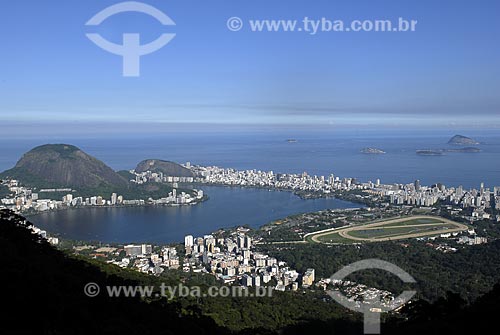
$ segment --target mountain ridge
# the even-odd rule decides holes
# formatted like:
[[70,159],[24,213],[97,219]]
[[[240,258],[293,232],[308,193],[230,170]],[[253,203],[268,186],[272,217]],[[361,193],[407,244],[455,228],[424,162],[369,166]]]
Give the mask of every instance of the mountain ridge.
[[0,177],[5,178],[15,178],[28,185],[42,187],[49,186],[54,187],[59,186],[64,187],[87,188],[92,188],[105,186],[120,187],[127,187],[128,181],[104,163],[96,158],[86,153],[76,146],[67,144],[45,144],[34,148],[24,154],[18,161],[14,167],[1,173]]

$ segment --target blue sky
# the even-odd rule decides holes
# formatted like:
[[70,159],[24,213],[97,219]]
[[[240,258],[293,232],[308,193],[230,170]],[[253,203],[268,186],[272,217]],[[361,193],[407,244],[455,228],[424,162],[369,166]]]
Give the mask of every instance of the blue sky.
[[[87,27],[84,23],[101,10],[120,1],[94,0],[3,1],[0,16],[0,122],[15,125],[62,122],[105,123],[189,123],[333,125],[338,126],[500,127],[500,32],[500,1],[398,0],[394,1],[366,0],[322,1],[288,0],[148,0],[144,2],[157,7],[175,21],[176,27],[165,27],[149,16],[137,13],[125,13],[109,18],[99,27]],[[244,22],[250,19],[302,19],[306,16],[312,19],[353,20],[397,19],[401,17],[418,20],[416,32],[383,33],[379,32],[338,33],[326,32],[312,36],[305,33],[275,32],[250,32],[247,26],[237,32],[228,31],[225,21],[232,16],[241,17]],[[121,57],[105,52],[87,39],[85,33],[95,32],[118,44],[124,32],[138,32],[144,42],[152,41],[164,32],[176,33],[176,37],[160,51],[141,57],[141,77],[127,78],[121,76]]]

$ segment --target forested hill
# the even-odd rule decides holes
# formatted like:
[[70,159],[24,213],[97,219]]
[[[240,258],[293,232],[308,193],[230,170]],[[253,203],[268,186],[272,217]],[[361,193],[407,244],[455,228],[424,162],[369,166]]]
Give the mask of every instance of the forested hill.
[[200,316],[196,310],[183,310],[179,305],[162,301],[143,301],[138,298],[110,298],[102,294],[92,299],[84,294],[83,287],[90,282],[105,285],[135,285],[136,283],[114,275],[108,275],[95,266],[84,261],[69,257],[54,248],[34,234],[23,224],[24,219],[2,209],[0,213],[0,258],[2,282],[2,300],[5,308],[2,312],[3,321],[1,327],[3,334],[133,334],[224,334],[228,331],[216,326],[211,318]]
[[128,185],[128,181],[108,166],[101,161],[72,145],[64,144],[47,144],[35,148],[25,153],[17,163],[14,168],[3,172],[0,177],[18,179],[25,185],[37,187],[58,187],[89,188],[106,187],[123,188]]

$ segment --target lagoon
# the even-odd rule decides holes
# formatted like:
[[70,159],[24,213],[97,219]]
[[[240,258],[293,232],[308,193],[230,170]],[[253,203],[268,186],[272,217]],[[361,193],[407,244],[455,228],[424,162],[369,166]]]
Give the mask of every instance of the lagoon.
[[88,208],[72,209],[42,213],[29,218],[38,227],[45,230],[50,234],[73,240],[100,241],[110,243],[138,243],[142,242],[161,243],[182,242],[185,235],[191,235],[198,236],[210,233],[219,229],[244,225],[257,228],[267,223],[290,215],[327,209],[349,208],[360,207],[360,205],[332,198],[311,199],[303,200],[291,192],[262,189],[208,186],[200,188],[209,196],[209,200],[193,206],[164,207],[160,206]]

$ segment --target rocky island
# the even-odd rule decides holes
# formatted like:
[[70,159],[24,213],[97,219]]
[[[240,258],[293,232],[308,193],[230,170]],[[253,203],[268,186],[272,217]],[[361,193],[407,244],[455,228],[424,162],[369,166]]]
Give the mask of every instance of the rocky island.
[[386,152],[380,149],[368,147],[367,148],[363,148],[360,152],[364,154],[385,154]]
[[477,141],[471,138],[461,135],[454,135],[448,142],[448,144],[455,145],[478,145],[481,144]]
[[423,149],[418,149],[420,150],[416,150],[416,154],[426,156],[441,156],[443,155],[443,151],[441,150]]
[[477,153],[481,152],[481,149],[474,147],[463,147],[465,148],[447,149],[420,149],[415,152],[420,155],[433,156],[440,156],[445,154],[443,153]]
[[447,152],[458,153],[478,153],[482,150],[476,147],[464,147],[466,148],[448,149],[443,150]]

